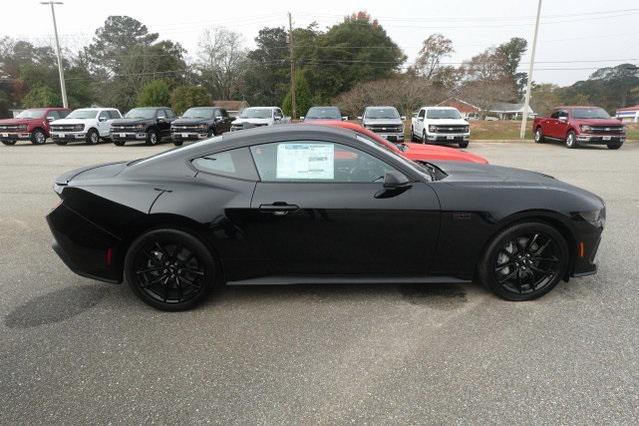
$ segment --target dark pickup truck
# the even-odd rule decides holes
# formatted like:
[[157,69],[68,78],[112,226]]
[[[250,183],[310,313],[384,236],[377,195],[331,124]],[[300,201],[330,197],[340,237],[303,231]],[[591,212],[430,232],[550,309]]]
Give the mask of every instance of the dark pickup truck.
[[127,141],[134,140],[144,140],[147,145],[155,145],[161,142],[162,138],[170,136],[170,127],[176,116],[172,109],[165,107],[142,107],[132,109],[121,119],[113,121],[111,127],[110,138],[116,146],[123,146]]
[[591,106],[565,106],[554,109],[549,117],[536,117],[533,122],[533,132],[535,142],[542,143],[546,140],[554,140],[563,141],[568,148],[576,148],[582,145],[600,144],[605,145],[610,149],[619,149],[625,141],[626,133],[624,125],[618,120],[613,118],[602,108]]
[[192,107],[185,111],[184,114],[173,122],[170,129],[173,142],[176,146],[182,145],[185,141],[209,138],[230,131],[232,119],[225,109],[216,107]]

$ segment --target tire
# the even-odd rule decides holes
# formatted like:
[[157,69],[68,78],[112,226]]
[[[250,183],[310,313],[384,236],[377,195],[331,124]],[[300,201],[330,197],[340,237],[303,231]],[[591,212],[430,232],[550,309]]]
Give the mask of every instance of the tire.
[[124,270],[127,282],[134,293],[145,303],[155,308],[166,311],[180,311],[192,308],[204,300],[213,286],[217,271],[215,260],[211,252],[199,239],[184,231],[173,229],[157,229],[145,233],[133,242],[126,255]]
[[54,142],[56,145],[63,146],[67,145],[67,141],[65,140],[54,140]]
[[207,134],[207,138],[211,138],[215,136],[216,136],[216,131],[212,128],[208,130]]
[[544,143],[545,141],[545,139],[541,127],[539,127],[535,130],[534,135],[534,141],[537,143]]
[[183,140],[179,140],[175,139],[174,138],[173,143],[176,146],[182,146],[183,144]]
[[423,144],[427,144],[427,138],[425,130],[422,133],[422,138],[421,143]]
[[569,264],[570,255],[566,241],[562,234],[550,225],[536,222],[529,222],[514,225],[499,233],[488,246],[478,267],[478,274],[481,282],[497,295],[507,300],[516,301],[533,300],[551,291],[566,274]]
[[566,145],[569,149],[573,149],[578,147],[578,142],[577,142],[575,133],[573,131],[569,131],[566,137],[565,143]]
[[155,130],[149,130],[147,133],[146,144],[149,145],[153,146],[159,144],[160,140],[160,138],[157,131]]
[[95,129],[91,129],[87,132],[86,139],[86,144],[93,145],[94,145],[98,144],[100,140],[99,134]]
[[469,144],[469,141],[466,140],[466,141],[459,142],[459,147],[463,149],[463,148],[467,148]]
[[619,149],[623,144],[622,142],[611,142],[607,144],[608,149],[615,150]]
[[46,137],[47,139],[45,132],[41,129],[36,129],[31,133],[30,138],[32,144],[38,145],[45,144],[46,142]]
[[15,140],[3,140],[1,141],[4,145],[9,146],[15,145],[17,141]]
[[411,126],[410,134],[411,140],[411,142],[418,142],[419,140],[416,135],[415,135],[413,126]]
[[126,142],[126,140],[122,139],[114,139],[113,142],[116,146],[124,146]]

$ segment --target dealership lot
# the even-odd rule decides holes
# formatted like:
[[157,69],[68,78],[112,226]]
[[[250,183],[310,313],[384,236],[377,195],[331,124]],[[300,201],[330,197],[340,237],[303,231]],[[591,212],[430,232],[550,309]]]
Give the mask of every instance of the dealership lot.
[[170,145],[84,146],[0,146],[0,292],[0,398],[2,423],[138,422],[293,423],[322,422],[522,422],[634,422],[639,416],[639,341],[636,255],[639,251],[639,167],[639,143],[630,143],[615,152],[602,148],[568,150],[559,144],[471,143],[469,150],[497,163],[541,171],[599,194],[607,201],[608,221],[599,255],[600,273],[562,284],[539,301],[520,303],[504,302],[476,285],[384,286],[380,285],[232,288],[218,290],[204,305],[192,311],[172,314],[155,311],[135,299],[127,287],[99,283],[72,274],[50,249],[51,237],[43,218],[57,200],[50,186],[57,174],[86,164],[131,159],[168,149]]

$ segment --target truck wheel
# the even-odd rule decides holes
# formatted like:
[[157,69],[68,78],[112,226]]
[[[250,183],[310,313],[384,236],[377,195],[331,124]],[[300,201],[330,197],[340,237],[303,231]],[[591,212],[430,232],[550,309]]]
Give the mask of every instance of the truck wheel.
[[59,139],[61,140],[54,140],[54,143],[57,145],[62,146],[67,145],[67,141],[65,140]]
[[5,145],[10,146],[15,145],[16,141],[17,140],[2,140],[1,142]]
[[207,133],[207,138],[211,138],[217,135],[216,134],[216,133],[214,129],[209,129]]
[[466,141],[459,142],[459,147],[462,148],[467,148],[469,144],[469,141],[466,140]]
[[31,134],[30,139],[33,144],[44,144],[46,141],[46,135],[43,130],[39,129],[35,129]]
[[608,149],[615,150],[619,149],[623,144],[622,142],[611,142],[607,144]]
[[422,134],[421,144],[422,142],[422,144],[426,144],[427,142],[427,136],[425,130],[424,130]]
[[156,145],[159,143],[160,139],[156,130],[149,130],[147,133],[146,144],[149,145]]
[[86,138],[85,140],[86,144],[94,145],[99,143],[99,136],[98,132],[94,129],[90,129],[87,133]]
[[578,144],[576,140],[576,136],[574,132],[570,131],[567,135],[565,143],[568,148],[573,149],[578,147]]
[[418,139],[414,132],[414,128],[411,126],[410,134],[411,140],[411,142],[417,142],[418,140]]
[[173,142],[174,145],[177,146],[182,146],[183,144],[183,140],[179,139],[178,141],[178,139],[174,139]]
[[114,139],[113,142],[116,146],[124,146],[126,140],[122,139]]
[[534,141],[537,143],[543,143],[545,140],[543,133],[540,127],[539,127],[535,130],[534,137]]

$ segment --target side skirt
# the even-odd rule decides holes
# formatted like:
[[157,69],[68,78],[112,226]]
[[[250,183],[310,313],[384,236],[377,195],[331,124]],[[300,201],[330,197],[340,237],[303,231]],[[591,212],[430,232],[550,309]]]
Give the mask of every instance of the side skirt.
[[473,281],[469,280],[465,280],[453,277],[443,276],[426,277],[420,276],[413,277],[409,276],[395,277],[391,276],[293,276],[270,276],[234,281],[229,281],[225,284],[232,286],[257,285],[294,285],[317,284],[417,284],[421,283],[425,284],[432,283],[469,283]]

